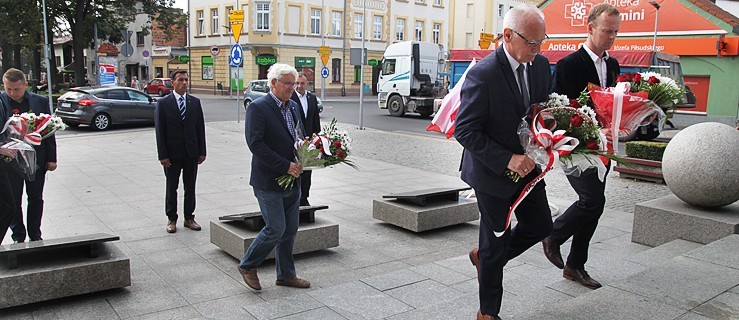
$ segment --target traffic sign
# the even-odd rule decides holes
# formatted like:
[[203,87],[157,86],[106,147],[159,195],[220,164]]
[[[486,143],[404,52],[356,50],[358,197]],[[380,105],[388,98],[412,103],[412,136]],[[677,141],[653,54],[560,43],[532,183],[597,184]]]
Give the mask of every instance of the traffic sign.
[[494,41],[495,39],[495,35],[490,33],[482,33],[481,31],[480,35],[480,39],[483,40]]
[[322,78],[328,78],[329,76],[329,70],[328,68],[324,66],[321,70],[321,74]]
[[319,54],[321,58],[321,60],[324,66],[328,63],[328,59],[331,53],[330,47],[328,46],[320,46],[319,49]]
[[211,55],[214,57],[218,56],[220,53],[220,49],[219,47],[214,45],[214,46],[211,47],[210,50]]
[[231,10],[229,16],[229,21],[232,23],[236,22],[241,23],[245,22],[244,21],[244,10]]
[[229,23],[230,21],[232,35],[236,43],[238,44],[240,35],[243,27],[244,17],[244,10],[231,10],[229,16]]
[[237,43],[232,46],[230,50],[229,61],[230,66],[235,67],[236,67],[240,66],[243,62],[243,50],[240,44]]

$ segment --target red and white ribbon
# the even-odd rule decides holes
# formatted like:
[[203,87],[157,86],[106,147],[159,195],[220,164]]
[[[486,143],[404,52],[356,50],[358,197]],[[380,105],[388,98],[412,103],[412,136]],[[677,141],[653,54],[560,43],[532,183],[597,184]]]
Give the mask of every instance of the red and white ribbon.
[[[512,205],[507,214],[505,227],[502,232],[493,230],[495,237],[501,237],[509,227],[512,214],[513,214],[518,206],[533,189],[537,183],[541,181],[547,173],[554,168],[554,164],[558,162],[560,157],[568,155],[577,147],[580,141],[576,138],[565,135],[566,130],[557,130],[553,132],[544,127],[544,122],[539,119],[543,113],[540,112],[533,120],[533,138],[537,146],[545,150],[548,156],[547,164],[539,175],[527,184]],[[565,108],[575,110],[574,108],[563,107]],[[557,108],[551,108],[546,110],[559,109]],[[557,127],[554,123],[551,127]]]

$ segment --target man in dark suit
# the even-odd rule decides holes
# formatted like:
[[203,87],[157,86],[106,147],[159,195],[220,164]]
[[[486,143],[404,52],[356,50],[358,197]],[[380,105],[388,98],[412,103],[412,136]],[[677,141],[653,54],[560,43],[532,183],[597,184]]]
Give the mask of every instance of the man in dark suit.
[[[0,244],[1,244],[6,234],[12,219],[12,216],[16,207],[11,185],[8,176],[9,171],[12,170],[9,165],[10,159],[16,155],[15,150],[4,148],[0,142]],[[11,112],[1,98],[0,101],[0,125],[4,126]],[[0,128],[0,138],[3,135],[2,128]]]
[[[12,189],[15,204],[15,208],[10,225],[12,232],[12,238],[15,243],[25,242],[26,236],[32,241],[42,240],[41,225],[44,201],[43,194],[46,172],[53,171],[57,168],[57,145],[54,135],[42,140],[40,145],[35,147],[37,169],[33,178],[28,180],[18,172],[14,170],[9,171],[8,176]],[[28,85],[24,73],[20,70],[12,68],[7,70],[3,76],[3,83],[6,91],[0,95],[0,99],[6,104],[13,114],[19,114],[27,112],[51,114],[48,98],[25,90]],[[22,197],[25,184],[27,199],[26,226],[23,222]]]
[[[300,184],[301,166],[296,159],[295,142],[302,137],[304,132],[296,109],[300,107],[290,99],[295,89],[297,72],[292,66],[278,63],[271,66],[267,75],[270,92],[252,102],[246,112],[245,133],[247,144],[252,154],[250,184],[259,204],[265,225],[251,244],[239,264],[238,270],[249,287],[255,290],[262,290],[257,274],[257,268],[274,249],[276,268],[276,285],[303,288],[310,288],[310,281],[297,277],[292,253],[299,222],[299,211],[300,189],[295,186]],[[296,178],[295,182],[285,190],[275,180],[286,173]]]
[[184,227],[197,231],[201,230],[201,226],[194,220],[194,212],[196,204],[195,186],[198,166],[206,160],[206,145],[204,119],[201,104],[199,99],[187,93],[189,78],[186,70],[177,70],[172,73],[173,92],[158,101],[155,113],[155,127],[159,162],[164,168],[166,179],[166,195],[165,212],[168,218],[166,231],[170,233],[176,232],[176,223],[178,219],[177,208],[177,192],[181,172],[184,188]]
[[[605,179],[600,182],[596,169],[592,168],[577,176],[567,175],[567,178],[579,197],[554,223],[552,234],[542,242],[545,255],[554,265],[563,270],[563,277],[577,282],[586,287],[593,289],[601,287],[600,283],[589,276],[584,267],[588,257],[589,243],[595,231],[605,206]],[[619,10],[609,3],[600,3],[592,8],[588,17],[588,37],[583,47],[559,61],[555,67],[551,91],[566,95],[571,99],[576,99],[589,82],[604,87],[614,86],[621,67],[615,58],[609,56],[607,51],[613,44],[620,26]],[[571,248],[566,265],[562,260],[560,246],[572,236]]]
[[[509,10],[503,21],[503,45],[478,63],[469,71],[461,92],[461,101],[454,136],[464,148],[461,178],[475,190],[481,217],[479,249],[475,248],[470,253],[471,260],[478,270],[480,309],[477,314],[477,319],[499,319],[503,292],[503,268],[506,263],[546,237],[551,230],[552,223],[543,181],[537,184],[515,211],[518,223],[514,228],[508,229],[506,224],[509,209],[526,185],[542,172],[532,159],[525,155],[517,134],[517,129],[530,104],[545,101],[548,95],[548,86],[550,77],[548,60],[540,54],[540,47],[547,39],[543,13],[538,8],[528,5],[521,5]],[[516,183],[504,174],[508,169],[523,177]]]
[[[317,97],[312,93],[307,90],[309,83],[307,78],[303,73],[299,73],[297,79],[297,86],[290,100],[296,101],[299,115],[305,129],[304,135],[310,137],[314,134],[318,134],[321,130],[320,125]],[[312,170],[305,170],[301,175],[301,193],[300,206],[310,206],[308,200],[311,183]]]

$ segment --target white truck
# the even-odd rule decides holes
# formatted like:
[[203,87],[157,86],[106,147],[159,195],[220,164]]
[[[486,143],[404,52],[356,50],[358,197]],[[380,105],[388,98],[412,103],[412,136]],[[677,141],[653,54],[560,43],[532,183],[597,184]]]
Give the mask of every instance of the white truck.
[[387,109],[392,116],[402,116],[407,112],[417,113],[426,118],[438,110],[438,103],[433,103],[440,93],[443,85],[443,79],[440,73],[442,72],[446,63],[444,50],[442,45],[430,43],[413,41],[392,44],[386,48],[381,64],[381,73],[377,84],[378,88],[378,105],[380,109]]

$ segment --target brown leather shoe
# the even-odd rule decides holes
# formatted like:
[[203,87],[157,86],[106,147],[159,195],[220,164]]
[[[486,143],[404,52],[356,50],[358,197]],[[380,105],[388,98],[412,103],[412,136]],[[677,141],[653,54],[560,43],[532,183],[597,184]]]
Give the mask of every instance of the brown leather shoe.
[[195,231],[199,231],[201,230],[201,226],[193,219],[186,219],[184,223],[184,227],[188,228]]
[[480,320],[501,320],[501,318],[496,315],[495,316],[485,315],[482,314],[480,309],[478,309],[477,315],[477,319]]
[[548,237],[541,241],[543,246],[543,251],[547,259],[554,265],[560,269],[564,269],[564,263],[561,254],[560,249],[560,245],[556,244],[550,237]]
[[175,233],[176,231],[176,221],[168,221],[167,225],[166,226],[166,231],[169,233]]
[[583,269],[573,269],[568,266],[564,266],[563,276],[564,278],[575,281],[584,286],[591,289],[597,289],[603,286],[597,281],[590,277],[588,273]]
[[479,249],[476,247],[472,249],[469,254],[469,258],[472,264],[476,267],[478,276],[479,279],[480,271],[480,263],[478,253],[479,253]]
[[239,272],[242,276],[243,279],[247,285],[251,288],[255,290],[262,290],[259,279],[257,275],[257,269],[255,268],[248,270],[238,267]]
[[282,280],[276,280],[275,284],[278,286],[286,286],[298,288],[309,288],[311,284],[310,281],[301,278],[295,277],[291,278]]

